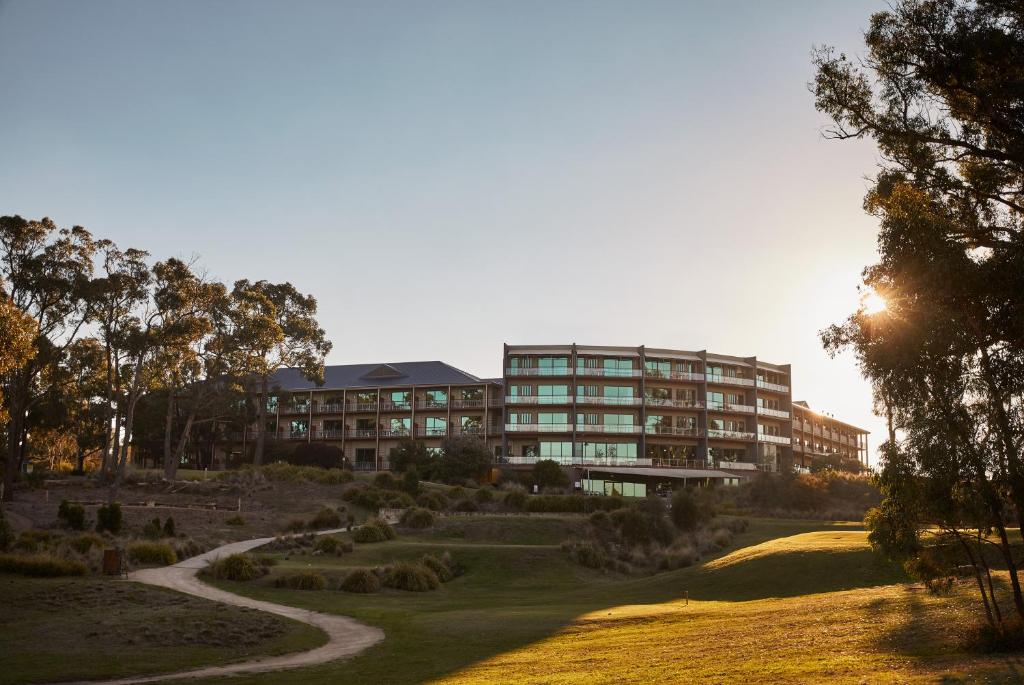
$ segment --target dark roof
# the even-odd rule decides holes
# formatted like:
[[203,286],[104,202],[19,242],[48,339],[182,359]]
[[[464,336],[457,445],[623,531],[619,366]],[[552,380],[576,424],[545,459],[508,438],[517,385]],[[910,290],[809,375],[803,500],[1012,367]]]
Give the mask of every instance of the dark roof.
[[[325,366],[324,389],[340,389],[344,388],[470,384],[488,382],[440,361],[423,361],[419,362],[405,362]],[[316,385],[304,377],[301,371],[295,368],[286,368],[280,370],[271,377],[271,387],[289,391],[315,389]]]

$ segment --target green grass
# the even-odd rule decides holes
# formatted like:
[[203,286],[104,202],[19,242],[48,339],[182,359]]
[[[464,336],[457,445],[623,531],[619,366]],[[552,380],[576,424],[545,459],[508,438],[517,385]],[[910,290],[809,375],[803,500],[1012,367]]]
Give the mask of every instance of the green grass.
[[0,684],[47,682],[160,673],[243,660],[258,655],[279,654],[313,648],[326,640],[322,632],[307,625],[252,610],[227,606],[148,586],[104,578],[38,579],[0,574],[0,604],[3,608],[0,624]]

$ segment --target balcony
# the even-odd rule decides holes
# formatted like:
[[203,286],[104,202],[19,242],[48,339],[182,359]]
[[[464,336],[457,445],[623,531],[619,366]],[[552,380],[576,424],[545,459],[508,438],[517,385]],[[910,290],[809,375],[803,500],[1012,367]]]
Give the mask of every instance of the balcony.
[[352,412],[376,412],[378,409],[378,405],[375,401],[371,403],[356,403],[350,406],[347,411]]
[[616,397],[594,396],[578,396],[576,400],[577,404],[585,404],[609,406],[641,406],[642,399],[638,397]]
[[792,443],[792,439],[787,437],[762,433],[758,433],[758,441],[761,442],[785,445],[789,445]]
[[790,413],[787,411],[764,407],[758,407],[758,413],[765,416],[787,419],[790,419]]
[[448,409],[448,402],[444,402],[436,400],[428,400],[424,401],[417,401],[416,406],[417,410],[428,410],[426,411],[435,410],[440,411]]
[[385,412],[389,411],[392,412],[401,412],[410,411],[412,407],[412,402],[399,402],[385,401],[380,403],[380,411]]
[[341,440],[344,436],[344,431],[339,429],[332,429],[330,430],[318,430],[314,432],[314,439],[319,440]]
[[644,399],[644,405],[648,407],[659,407],[681,409],[694,409],[698,410],[704,408],[704,403],[696,400],[679,400],[655,398],[648,397]]
[[482,399],[454,399],[450,401],[453,409],[482,409],[485,405],[485,401]]
[[546,395],[542,396],[507,396],[505,399],[505,405],[560,405],[572,403],[572,397],[567,395]]
[[690,437],[695,438],[700,437],[700,430],[695,427],[655,426],[647,426],[645,432],[649,435],[674,436]]
[[571,367],[542,368],[505,368],[505,376],[571,376],[572,372]]
[[781,393],[789,393],[789,387],[787,386],[758,379],[757,384],[758,388]]
[[645,369],[644,373],[645,377],[650,378],[681,381],[701,382],[705,380],[705,375],[701,373],[681,371],[662,372],[657,370]]
[[554,423],[550,424],[505,424],[505,432],[533,432],[556,433],[567,433],[572,431],[572,425],[567,423]]
[[304,404],[283,404],[279,405],[280,414],[308,414],[310,411],[310,405],[306,403]]
[[745,440],[754,440],[757,436],[751,432],[714,429],[707,429],[707,437],[710,439],[722,439]]
[[314,413],[321,414],[343,413],[345,409],[344,404],[340,403],[326,403],[324,404],[316,404],[314,407]]
[[708,402],[708,411],[729,412],[751,414],[755,413],[755,408],[753,405],[749,405],[730,403],[725,402],[721,403],[713,402]]
[[615,425],[593,424],[577,424],[576,428],[577,432],[588,433],[621,434],[639,434],[643,432],[643,426],[635,425]]
[[377,436],[377,429],[351,429],[346,431],[346,438],[358,439],[363,438],[361,439],[376,438]]
[[752,387],[756,384],[753,379],[731,376],[706,374],[705,376],[706,382],[710,383],[734,385]]
[[577,367],[576,372],[576,376],[587,377],[627,378],[638,378],[642,376],[644,372],[639,369],[614,369],[599,367]]
[[418,427],[416,430],[416,437],[444,437],[448,435],[448,427],[438,428],[439,427],[430,428]]

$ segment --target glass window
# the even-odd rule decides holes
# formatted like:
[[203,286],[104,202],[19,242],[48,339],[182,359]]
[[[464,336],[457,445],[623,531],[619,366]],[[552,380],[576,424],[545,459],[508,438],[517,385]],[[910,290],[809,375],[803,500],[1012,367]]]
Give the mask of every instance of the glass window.
[[604,425],[609,426],[629,426],[634,424],[634,414],[604,414]]
[[634,395],[634,390],[632,386],[604,386],[603,391],[604,397],[609,398],[632,398]]
[[482,388],[462,388],[460,391],[461,399],[464,401],[479,401],[483,399],[484,392]]
[[355,450],[356,460],[357,463],[371,463],[375,462],[376,456],[376,450],[373,448],[358,448]]
[[645,367],[648,374],[659,377],[668,377],[671,372],[671,362],[666,360],[645,360]]
[[482,418],[478,416],[460,416],[461,427],[464,429],[477,429],[482,427]]
[[668,388],[656,388],[645,388],[645,397],[649,399],[664,400],[671,400],[671,390]]
[[537,387],[537,394],[539,398],[538,402],[541,404],[564,403],[568,394],[568,385],[541,385]]
[[633,369],[633,363],[631,359],[627,358],[604,358],[602,364],[606,374],[610,376],[629,376]]
[[267,399],[267,409],[266,409],[268,413],[276,413],[279,403],[279,398],[276,396],[268,396]]
[[532,412],[519,412],[509,414],[509,422],[512,424],[533,424],[533,416]]
[[539,445],[539,457],[546,459],[552,459],[561,463],[571,463],[572,453],[572,443],[560,441],[556,442],[548,441],[541,441]]
[[411,401],[411,391],[392,391],[389,395],[390,402],[400,408],[409,408]]
[[389,428],[393,432],[401,434],[408,434],[411,427],[411,418],[391,418],[389,422],[390,424]]
[[717,392],[709,391],[707,394],[707,405],[708,409],[719,409],[723,407],[724,401],[724,394],[721,392]]
[[538,360],[538,366],[541,375],[568,375],[569,363],[568,357],[540,357]]
[[426,406],[431,407],[442,407],[447,406],[448,400],[447,390],[435,389],[426,391]]
[[308,420],[292,420],[290,423],[290,431],[292,435],[299,435],[308,433]]
[[377,393],[374,391],[362,391],[356,393],[356,402],[359,404],[377,404]]
[[598,414],[594,413],[584,413],[580,412],[582,413],[577,413],[577,424],[590,425],[598,425]]
[[714,430],[724,430],[724,420],[720,418],[708,418],[708,425],[709,429]]
[[444,435],[447,430],[447,422],[445,418],[439,417],[427,417],[425,421],[426,431],[428,435]]
[[654,428],[667,428],[671,426],[671,419],[663,415],[648,415],[646,418],[646,426]]
[[577,385],[577,393],[578,397],[595,397],[599,396],[599,386],[595,385]]
[[363,431],[374,430],[376,429],[375,420],[368,418],[360,418],[356,420],[356,430]]
[[568,424],[568,414],[565,412],[540,412],[536,415],[538,416],[537,424]]

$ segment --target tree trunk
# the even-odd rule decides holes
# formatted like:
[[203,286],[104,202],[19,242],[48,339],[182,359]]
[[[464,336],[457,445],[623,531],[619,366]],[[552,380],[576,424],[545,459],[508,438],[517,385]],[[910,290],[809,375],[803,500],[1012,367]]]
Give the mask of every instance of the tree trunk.
[[173,457],[172,446],[172,435],[173,421],[175,409],[175,385],[172,383],[168,389],[167,408],[165,419],[165,432],[163,446],[163,453],[164,475],[165,480],[173,480],[177,469],[177,464],[172,464]]
[[261,391],[259,399],[258,412],[258,429],[253,463],[256,467],[262,465],[265,442],[266,423],[268,384],[268,379],[265,375],[261,381]]
[[196,414],[196,406],[194,405],[186,419],[186,422],[181,435],[169,461],[165,462],[165,480],[172,481],[174,480],[187,444],[188,443]]

